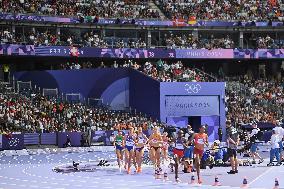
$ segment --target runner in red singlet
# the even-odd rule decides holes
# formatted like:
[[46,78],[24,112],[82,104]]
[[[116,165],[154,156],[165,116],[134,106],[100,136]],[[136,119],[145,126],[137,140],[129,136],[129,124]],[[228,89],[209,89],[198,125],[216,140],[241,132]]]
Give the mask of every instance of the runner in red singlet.
[[199,133],[195,133],[192,138],[193,139],[194,149],[195,166],[196,168],[198,180],[198,183],[201,184],[202,182],[201,178],[200,177],[200,161],[203,155],[204,151],[204,147],[205,145],[207,146],[209,145],[208,140],[208,136],[205,132],[205,126],[201,126],[200,128],[200,132]]

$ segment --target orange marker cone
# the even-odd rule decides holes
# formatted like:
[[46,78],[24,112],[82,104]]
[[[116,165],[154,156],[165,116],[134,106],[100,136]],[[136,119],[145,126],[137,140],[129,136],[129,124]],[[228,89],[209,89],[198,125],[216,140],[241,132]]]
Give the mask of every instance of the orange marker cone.
[[216,174],[214,184],[211,186],[221,186],[221,184],[220,184],[218,176]]
[[277,178],[275,178],[275,183],[273,189],[279,189],[279,182]]
[[242,186],[240,187],[243,188],[247,188],[248,186],[247,178],[245,177],[244,177]]
[[195,178],[193,174],[191,177],[190,185],[191,184],[195,184]]

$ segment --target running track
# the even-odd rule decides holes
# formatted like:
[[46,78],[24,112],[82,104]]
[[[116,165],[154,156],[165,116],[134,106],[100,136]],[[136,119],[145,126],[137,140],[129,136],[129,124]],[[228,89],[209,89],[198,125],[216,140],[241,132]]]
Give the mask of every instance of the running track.
[[[107,159],[115,163],[115,154],[107,148],[93,149],[91,153],[89,148],[73,148],[68,151],[64,151],[51,153],[42,150],[33,155],[6,156],[2,151],[0,155],[0,189],[30,189],[52,189],[68,189],[87,188],[110,189],[146,189],[163,188],[167,189],[186,188],[198,188],[203,189],[220,188],[240,188],[243,178],[246,177],[249,184],[249,188],[264,188],[269,189],[274,187],[274,179],[278,177],[280,184],[280,188],[284,188],[284,166],[276,167],[266,167],[267,161],[264,164],[250,167],[240,167],[238,175],[227,175],[228,168],[216,168],[203,170],[202,175],[204,183],[202,186],[190,185],[188,184],[191,174],[186,174],[180,173],[180,177],[182,182],[178,184],[174,182],[174,175],[169,173],[169,181],[165,182],[153,179],[153,169],[149,166],[145,166],[142,174],[136,174],[128,175],[123,172],[120,172],[117,166],[113,166],[100,168],[94,172],[80,172],[63,174],[52,171],[55,166],[70,164],[72,161],[97,163],[101,159]],[[216,187],[212,186],[216,175],[218,176],[222,186]]]

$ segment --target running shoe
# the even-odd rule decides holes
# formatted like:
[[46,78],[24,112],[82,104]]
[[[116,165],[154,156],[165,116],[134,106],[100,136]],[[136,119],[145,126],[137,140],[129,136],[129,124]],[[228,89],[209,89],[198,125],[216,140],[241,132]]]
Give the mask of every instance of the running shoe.
[[260,164],[264,162],[264,159],[260,159],[258,164]]
[[250,155],[248,154],[244,154],[243,157],[250,157]]
[[235,174],[236,172],[232,170],[231,169],[230,171],[226,173],[230,174]]
[[189,169],[183,169],[183,172],[185,173],[189,173],[191,172],[187,170]]
[[267,167],[274,166],[274,164],[272,163],[270,163],[266,165],[269,166]]
[[176,178],[176,182],[178,183],[182,181],[178,178]]
[[235,173],[238,173],[238,170],[235,170]]
[[253,159],[252,164],[256,164],[256,161],[254,160]]
[[198,179],[198,184],[202,184],[202,180],[200,179]]
[[276,165],[277,166],[281,166],[282,165],[279,161]]

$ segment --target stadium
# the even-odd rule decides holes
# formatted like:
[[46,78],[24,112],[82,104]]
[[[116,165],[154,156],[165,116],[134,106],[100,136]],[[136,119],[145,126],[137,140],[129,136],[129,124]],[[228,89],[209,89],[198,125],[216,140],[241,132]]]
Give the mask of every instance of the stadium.
[[284,139],[284,2],[279,0],[67,0],[0,0],[0,168],[0,189],[39,188],[67,189],[84,188],[115,189],[198,188],[202,189],[227,188],[276,189],[284,188],[284,151],[283,147]]

